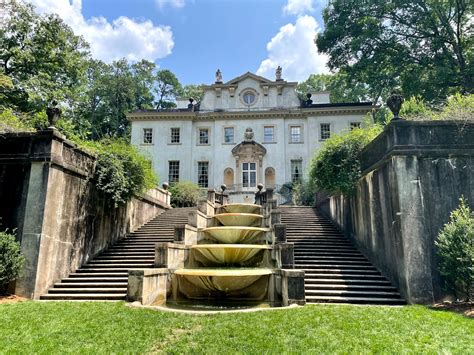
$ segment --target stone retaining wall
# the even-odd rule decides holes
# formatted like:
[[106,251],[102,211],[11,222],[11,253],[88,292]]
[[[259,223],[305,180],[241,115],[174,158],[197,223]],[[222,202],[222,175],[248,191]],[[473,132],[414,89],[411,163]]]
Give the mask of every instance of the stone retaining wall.
[[353,197],[333,196],[318,201],[318,208],[334,221],[357,245],[361,250],[399,289],[408,302],[429,304],[441,300],[446,296],[442,289],[440,276],[437,270],[437,260],[434,242],[440,230],[448,221],[450,212],[458,206],[460,196],[464,194],[470,205],[474,208],[474,122],[444,121],[415,122],[410,121],[391,122],[381,135],[368,145],[360,155],[363,173]]
[[133,199],[125,205],[118,208],[113,208],[91,181],[96,158],[68,141],[54,129],[33,133],[4,134],[0,138],[0,210],[1,224],[0,229],[15,228],[26,258],[26,264],[22,277],[16,282],[16,293],[29,298],[37,298],[53,284],[74,271],[106,247],[140,226],[169,207],[169,192],[159,189],[152,190],[143,197]]

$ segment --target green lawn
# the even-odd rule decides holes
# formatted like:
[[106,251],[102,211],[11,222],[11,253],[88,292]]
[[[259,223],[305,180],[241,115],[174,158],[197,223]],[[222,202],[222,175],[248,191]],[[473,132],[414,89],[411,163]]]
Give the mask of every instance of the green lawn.
[[431,310],[422,306],[390,307],[332,306],[309,306],[298,308],[247,313],[234,313],[207,315],[188,315],[125,307],[125,303],[99,303],[29,302],[0,305],[0,353],[122,353],[151,353],[155,352],[178,353],[251,353],[255,354],[288,352],[337,353],[392,353],[409,352],[474,354],[474,321],[461,315],[440,311]]

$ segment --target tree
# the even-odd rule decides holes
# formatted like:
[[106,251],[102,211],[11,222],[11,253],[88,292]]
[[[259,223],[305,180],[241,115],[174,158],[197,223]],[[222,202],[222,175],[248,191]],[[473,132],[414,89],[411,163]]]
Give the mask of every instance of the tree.
[[172,108],[176,106],[175,100],[182,90],[181,85],[178,80],[174,73],[169,70],[161,70],[156,73],[155,79],[154,90],[157,96],[156,106],[160,109]]
[[6,93],[7,99],[11,105],[17,106],[23,111],[37,111],[43,109],[51,98],[68,103],[74,101],[80,91],[84,78],[86,60],[89,55],[88,45],[81,37],[74,35],[73,31],[56,15],[41,16],[34,13],[32,5],[10,0],[3,5],[5,13],[4,20],[0,26],[0,72],[4,75],[10,77],[14,86]]
[[372,99],[367,85],[349,79],[348,75],[342,72],[340,72],[333,74],[311,74],[308,79],[298,84],[297,91],[299,97],[304,100],[306,97],[306,93],[313,91],[322,91],[326,90],[330,91],[330,102],[337,103],[369,101]]
[[325,30],[316,40],[319,51],[329,55],[329,69],[343,71],[352,80],[368,84],[372,98],[380,98],[386,96],[386,90],[400,84],[406,97],[420,95],[427,101],[435,101],[443,99],[450,93],[455,91],[474,92],[474,69],[473,62],[474,52],[473,25],[472,21],[474,2],[467,0],[446,1],[430,0],[390,0],[386,1],[368,0],[363,2],[356,0],[331,0],[324,11]]
[[204,90],[203,88],[204,84],[199,85],[193,84],[189,84],[183,86],[179,94],[180,97],[191,98],[192,98],[197,102],[201,102],[202,99],[204,95]]
[[138,109],[152,109],[154,97],[153,96],[154,74],[155,68],[156,70],[156,65],[152,62],[143,59],[138,62],[131,65],[131,68],[134,79],[135,85],[135,104]]

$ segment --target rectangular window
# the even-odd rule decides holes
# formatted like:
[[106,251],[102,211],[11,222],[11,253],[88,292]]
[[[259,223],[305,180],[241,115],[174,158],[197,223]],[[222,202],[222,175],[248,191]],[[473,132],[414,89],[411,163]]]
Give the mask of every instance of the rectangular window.
[[209,163],[207,162],[198,162],[198,183],[199,187],[205,188],[208,187],[208,183]]
[[178,161],[169,161],[169,176],[168,180],[170,184],[175,183],[179,181],[179,174],[180,162]]
[[302,180],[302,160],[291,160],[291,181],[294,183],[300,183]]
[[323,123],[321,124],[320,125],[320,138],[321,140],[325,140],[329,138],[330,138],[331,134],[331,128],[330,124],[327,124]]
[[243,163],[242,166],[242,183],[244,188],[249,187],[255,187],[256,185],[256,163]]
[[302,142],[302,139],[301,126],[291,126],[290,129],[290,142],[293,143],[297,143]]
[[264,129],[264,142],[274,142],[274,127],[272,126],[265,126]]
[[143,131],[143,144],[152,144],[153,142],[153,132],[152,128],[144,128]]
[[227,143],[234,143],[234,128],[232,127],[225,127],[224,130],[224,142]]
[[171,137],[170,142],[175,144],[180,143],[180,128],[171,128]]
[[361,123],[359,122],[350,122],[350,129],[352,130],[358,128],[362,127],[361,126]]
[[200,128],[199,131],[199,144],[209,144],[209,129],[205,128]]

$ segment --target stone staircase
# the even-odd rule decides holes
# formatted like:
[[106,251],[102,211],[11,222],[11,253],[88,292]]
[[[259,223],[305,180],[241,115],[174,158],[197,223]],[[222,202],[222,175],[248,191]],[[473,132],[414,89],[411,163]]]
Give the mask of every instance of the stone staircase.
[[390,305],[405,304],[398,291],[354,246],[341,232],[333,226],[331,222],[311,207],[292,207],[280,206],[281,212],[281,222],[287,225],[287,241],[294,243],[295,261],[295,268],[305,270],[305,290],[307,303],[346,303],[369,304],[383,304]]
[[188,223],[188,214],[195,208],[177,208],[168,210],[151,220],[136,231],[130,234],[102,252],[80,268],[48,290],[47,294],[41,296],[40,300],[126,300],[128,270],[135,268],[152,268],[154,262],[155,242],[169,242],[173,241],[175,225]]

